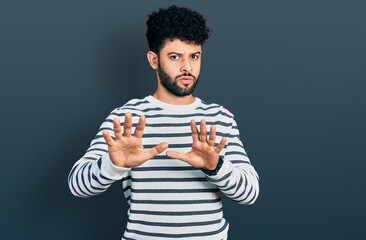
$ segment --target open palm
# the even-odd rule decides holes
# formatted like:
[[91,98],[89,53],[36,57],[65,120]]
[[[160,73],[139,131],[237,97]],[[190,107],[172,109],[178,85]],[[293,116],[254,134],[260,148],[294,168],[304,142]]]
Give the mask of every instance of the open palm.
[[179,159],[186,162],[191,165],[198,168],[202,168],[210,170],[214,170],[216,168],[219,158],[219,154],[225,145],[228,138],[223,137],[220,142],[216,148],[214,147],[216,135],[216,129],[213,124],[210,128],[210,133],[208,141],[207,140],[206,120],[201,120],[200,125],[200,133],[199,135],[195,121],[191,119],[191,127],[193,142],[191,151],[187,153],[181,153],[174,151],[167,151],[166,154],[167,156],[175,159]]
[[119,167],[133,167],[138,166],[142,164],[156,155],[164,151],[168,147],[168,143],[163,142],[154,147],[150,149],[144,149],[142,142],[143,131],[145,127],[146,123],[146,118],[142,115],[139,119],[139,121],[136,127],[134,135],[131,135],[132,127],[132,117],[131,113],[126,113],[125,116],[123,136],[122,132],[119,118],[115,118],[113,121],[113,128],[115,137],[114,141],[106,129],[103,132],[103,136],[108,145],[109,156],[113,164]]

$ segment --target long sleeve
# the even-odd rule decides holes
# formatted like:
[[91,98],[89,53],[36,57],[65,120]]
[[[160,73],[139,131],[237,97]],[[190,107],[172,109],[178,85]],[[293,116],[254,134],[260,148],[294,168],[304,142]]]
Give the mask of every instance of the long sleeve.
[[113,125],[113,119],[119,116],[114,109],[102,124],[84,156],[76,162],[69,173],[68,184],[71,192],[74,196],[81,197],[88,197],[96,195],[106,191],[113,182],[122,179],[122,177],[131,169],[114,166],[109,158],[108,147],[102,135],[102,130],[108,130],[109,134],[114,138]]
[[234,119],[232,119],[232,126],[225,151],[223,156],[220,156],[221,166],[215,175],[206,172],[206,177],[210,182],[214,184],[227,196],[233,200],[241,204],[253,204],[257,199],[259,192],[259,178],[257,173],[250,161],[245,151],[239,136],[239,131],[236,123]]

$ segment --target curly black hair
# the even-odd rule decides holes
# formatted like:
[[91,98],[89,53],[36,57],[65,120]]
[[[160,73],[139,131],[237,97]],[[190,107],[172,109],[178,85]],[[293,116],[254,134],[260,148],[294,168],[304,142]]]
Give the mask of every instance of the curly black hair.
[[158,12],[153,12],[149,17],[146,23],[147,27],[146,35],[150,50],[158,54],[159,54],[162,47],[167,39],[173,40],[175,38],[188,43],[193,43],[197,45],[202,45],[209,37],[212,31],[206,25],[206,21],[202,15],[197,12],[185,7],[178,7],[173,5],[168,8],[160,8]]

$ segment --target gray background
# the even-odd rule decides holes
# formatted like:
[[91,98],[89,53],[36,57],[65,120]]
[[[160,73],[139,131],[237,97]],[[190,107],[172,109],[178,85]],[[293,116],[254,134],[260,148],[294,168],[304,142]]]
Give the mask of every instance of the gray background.
[[230,239],[360,239],[365,237],[365,150],[365,72],[366,54],[365,1],[320,0],[316,1],[281,0],[231,1],[140,1],[50,0],[18,1],[2,0],[0,4],[1,156],[1,239],[120,239],[126,226],[126,208],[119,181],[103,194],[89,199],[78,199],[69,192],[66,179],[72,166],[85,152],[103,120],[113,109],[124,104],[132,98],[141,98],[154,92],[156,88],[156,76],[146,60],[147,44],[145,37],[147,15],[159,7],[166,7],[174,3],[192,8],[202,13],[213,30],[212,36],[205,45],[200,82],[194,94],[208,102],[220,103],[235,114],[246,150],[260,177],[260,196],[253,206],[238,205],[225,197],[224,202],[225,216],[230,223]]

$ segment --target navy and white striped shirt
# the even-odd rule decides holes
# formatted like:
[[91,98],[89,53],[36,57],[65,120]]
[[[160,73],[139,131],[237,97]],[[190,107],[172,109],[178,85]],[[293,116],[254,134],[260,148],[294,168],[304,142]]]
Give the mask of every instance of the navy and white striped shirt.
[[[220,195],[220,191],[233,200],[241,204],[253,204],[259,195],[259,185],[257,173],[249,160],[239,137],[239,132],[233,114],[223,107],[217,104],[209,104],[196,97],[195,102],[188,105],[173,105],[161,102],[150,95],[142,99],[132,99],[123,106],[113,110],[103,123],[84,156],[75,163],[69,175],[68,182],[72,194],[79,197],[88,197],[103,193],[115,180],[121,180],[125,197],[129,205],[127,226],[122,239],[147,239],[151,240],[164,239],[182,239],[213,240],[227,239],[228,224],[224,217]],[[137,167],[130,168],[116,167],[109,158],[107,145],[102,135],[102,130],[107,130],[114,139],[113,124],[113,119],[119,117],[123,127],[125,112],[131,112],[133,119],[133,132],[141,115],[146,115],[146,124],[142,141],[144,148],[151,148],[162,142],[167,142],[170,146],[166,149],[184,153],[189,152],[192,146],[192,139],[190,122],[193,118],[199,126],[201,119],[206,119],[207,134],[209,135],[210,126],[215,124],[216,130],[215,148],[219,143],[222,137],[226,136],[228,140],[220,155],[223,162],[216,175],[211,175],[180,160],[170,158],[165,155],[165,151]]]

